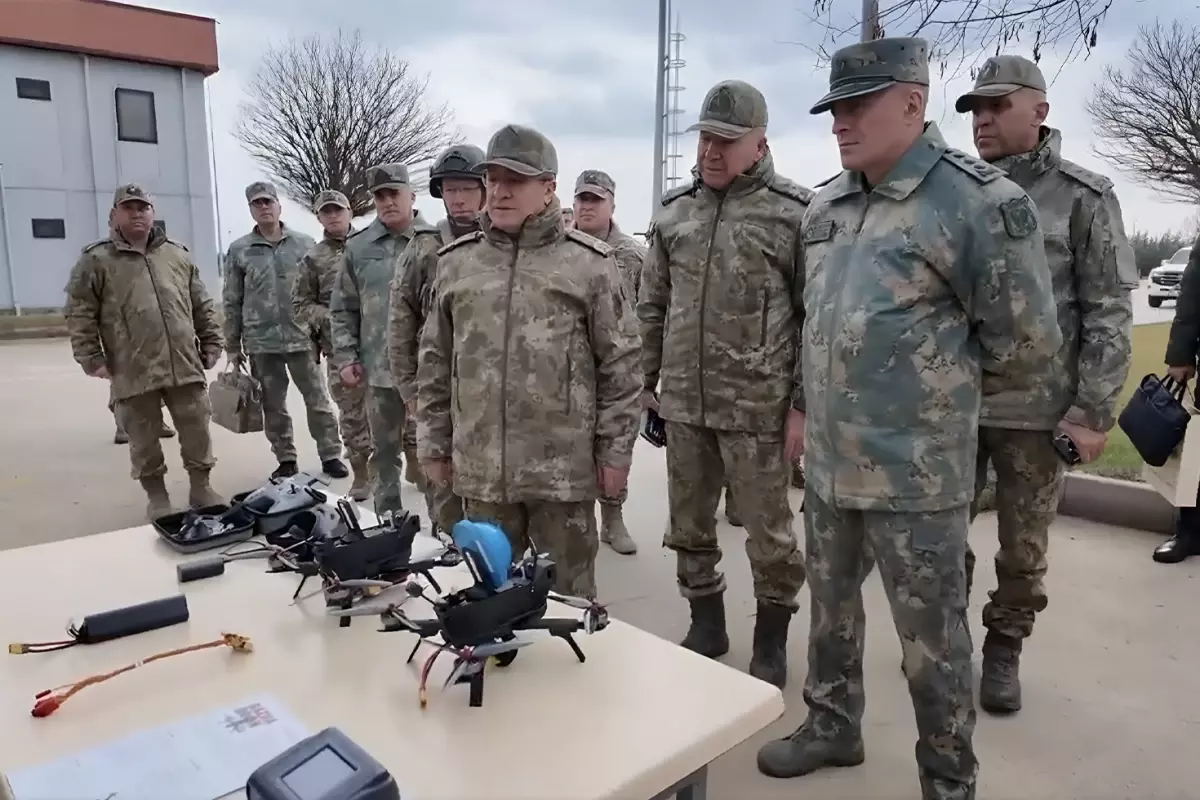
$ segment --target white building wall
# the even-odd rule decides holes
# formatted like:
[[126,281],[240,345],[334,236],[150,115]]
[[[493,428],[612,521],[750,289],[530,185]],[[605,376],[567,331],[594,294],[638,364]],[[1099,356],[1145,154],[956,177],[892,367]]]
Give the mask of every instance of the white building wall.
[[[0,225],[0,308],[60,308],[69,272],[84,245],[107,236],[107,218],[114,189],[122,183],[139,182],[154,194],[156,217],[165,224],[169,237],[189,247],[211,293],[219,292],[217,245],[203,75],[194,71],[0,44],[0,172],[2,176],[4,225]],[[118,140],[116,89],[153,92],[157,143]],[[17,78],[50,82],[50,101],[18,96]],[[64,238],[35,238],[33,220],[63,220]]]

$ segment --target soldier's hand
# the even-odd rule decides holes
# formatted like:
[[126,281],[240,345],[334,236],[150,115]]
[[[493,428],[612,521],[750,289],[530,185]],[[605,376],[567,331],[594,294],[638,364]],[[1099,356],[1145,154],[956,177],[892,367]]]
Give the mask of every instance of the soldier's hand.
[[421,461],[421,467],[429,481],[439,488],[447,488],[453,483],[453,468],[451,459],[438,459],[438,460]]
[[642,407],[651,410],[658,414],[660,410],[660,405],[658,399],[652,391],[644,390],[641,397]]
[[353,363],[342,368],[339,372],[342,381],[347,387],[352,388],[359,386],[365,378],[365,372],[363,366],[358,363]]
[[629,469],[598,465],[597,470],[597,480],[599,489],[602,495],[607,498],[616,498],[627,484]]
[[1167,368],[1167,375],[1181,383],[1186,383],[1192,379],[1196,374],[1196,370],[1194,366],[1172,366]]
[[805,413],[795,409],[789,409],[785,426],[785,457],[789,463],[800,457],[804,451],[805,417]]
[[1093,430],[1077,424],[1063,420],[1058,425],[1059,430],[1067,435],[1074,443],[1081,459],[1081,463],[1088,463],[1099,457],[1105,448],[1107,441],[1107,433]]
[[89,373],[89,376],[101,379],[111,380],[111,374],[106,365],[103,365]]

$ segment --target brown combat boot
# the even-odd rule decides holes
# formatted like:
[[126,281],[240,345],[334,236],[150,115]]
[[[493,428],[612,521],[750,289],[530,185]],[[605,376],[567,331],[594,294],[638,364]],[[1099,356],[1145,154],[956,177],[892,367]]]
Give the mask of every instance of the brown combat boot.
[[1011,714],[1020,710],[1022,703],[1019,676],[1019,663],[1022,646],[1022,640],[1001,635],[989,630],[982,647],[983,659],[979,695],[979,704],[984,710],[994,714]]
[[725,489],[725,516],[730,525],[734,527],[744,527],[735,499],[731,490],[727,486]]
[[625,555],[632,555],[637,553],[637,545],[632,539],[623,520],[622,506],[618,505],[601,504],[601,521],[600,540],[611,547],[615,552]]
[[189,473],[190,485],[188,498],[190,508],[200,508],[221,505],[225,502],[212,488],[210,482],[210,474],[208,470],[197,470]]
[[350,459],[350,463],[353,473],[353,481],[348,493],[348,497],[355,502],[365,501],[371,494],[371,482],[368,459],[356,456]]
[[146,513],[148,519],[152,522],[165,516],[172,512],[171,501],[165,485],[165,481],[163,475],[139,479],[142,487],[146,493],[148,500]]

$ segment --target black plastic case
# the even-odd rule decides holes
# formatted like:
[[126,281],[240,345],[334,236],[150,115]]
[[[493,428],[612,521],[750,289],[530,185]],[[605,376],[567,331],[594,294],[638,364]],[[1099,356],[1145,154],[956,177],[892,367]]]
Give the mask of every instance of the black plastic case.
[[[246,511],[239,507],[232,508],[226,505],[215,505],[192,510],[169,514],[154,521],[153,526],[160,537],[172,548],[178,552],[188,554],[224,547],[251,539],[255,534],[255,519]],[[188,515],[196,512],[202,516],[221,517],[234,526],[231,530],[219,535],[201,539],[184,539],[179,535]]]

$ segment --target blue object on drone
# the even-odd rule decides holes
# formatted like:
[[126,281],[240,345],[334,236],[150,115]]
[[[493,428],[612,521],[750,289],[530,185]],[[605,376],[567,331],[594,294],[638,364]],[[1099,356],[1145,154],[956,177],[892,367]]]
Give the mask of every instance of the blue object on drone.
[[509,580],[512,556],[512,548],[506,533],[496,523],[467,520],[462,520],[455,524],[452,530],[451,537],[456,547],[465,555],[470,557],[479,573],[479,580],[486,590],[495,592]]

